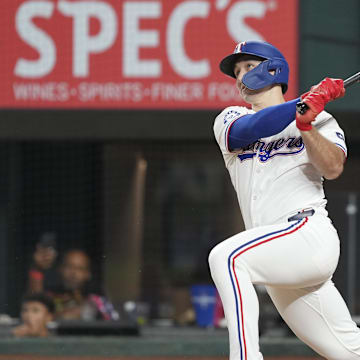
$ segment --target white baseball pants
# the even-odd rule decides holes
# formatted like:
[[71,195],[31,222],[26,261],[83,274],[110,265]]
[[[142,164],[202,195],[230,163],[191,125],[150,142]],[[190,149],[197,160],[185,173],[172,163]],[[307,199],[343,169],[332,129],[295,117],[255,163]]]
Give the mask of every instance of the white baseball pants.
[[210,253],[209,260],[211,274],[222,300],[229,330],[230,360],[259,360],[264,358],[259,349],[259,335],[258,326],[259,306],[257,297],[253,284],[264,284],[271,298],[282,317],[296,335],[318,353],[329,360],[341,360],[360,359],[360,331],[352,320],[346,304],[330,279],[336,268],[339,256],[339,238],[328,217],[316,212],[312,217],[305,218],[300,220],[250,229],[234,236],[217,245]]

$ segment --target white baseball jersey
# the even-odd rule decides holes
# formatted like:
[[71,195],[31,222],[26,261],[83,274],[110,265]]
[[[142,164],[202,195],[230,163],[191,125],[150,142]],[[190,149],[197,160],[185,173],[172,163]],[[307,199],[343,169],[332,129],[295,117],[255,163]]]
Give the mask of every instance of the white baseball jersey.
[[[290,215],[295,213],[299,210],[312,207],[325,210],[326,201],[323,188],[323,178],[311,163],[302,139],[294,121],[278,134],[268,137],[259,139],[253,143],[235,152],[230,152],[228,145],[228,136],[230,127],[241,116],[254,113],[254,111],[241,106],[231,106],[222,111],[217,117],[214,124],[214,132],[237,195],[246,229],[264,225],[275,224],[286,220]],[[324,111],[317,116],[316,120],[312,123],[323,136],[337,145],[348,155],[343,131],[331,114]]]

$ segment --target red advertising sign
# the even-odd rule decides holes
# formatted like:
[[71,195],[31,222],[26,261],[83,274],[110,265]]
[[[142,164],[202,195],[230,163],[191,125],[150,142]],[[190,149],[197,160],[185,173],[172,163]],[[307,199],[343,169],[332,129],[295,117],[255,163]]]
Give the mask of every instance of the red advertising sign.
[[246,40],[266,40],[279,48],[288,60],[290,67],[290,79],[287,99],[295,98],[297,94],[297,19],[298,15],[297,0],[55,0],[3,0],[0,16],[2,26],[1,57],[0,108],[112,108],[203,109],[220,108],[241,103],[233,80],[219,72],[219,60],[232,52],[238,42]]

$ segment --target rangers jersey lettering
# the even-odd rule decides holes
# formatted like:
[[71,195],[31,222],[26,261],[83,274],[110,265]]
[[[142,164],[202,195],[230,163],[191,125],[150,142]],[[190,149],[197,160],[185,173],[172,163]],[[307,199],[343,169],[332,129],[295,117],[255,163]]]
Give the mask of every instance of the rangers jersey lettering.
[[284,156],[289,155],[294,155],[300,153],[305,147],[301,137],[290,137],[286,139],[282,138],[275,141],[265,142],[267,141],[257,141],[242,149],[242,154],[239,154],[238,157],[241,161],[251,159],[259,153],[258,159],[262,162],[266,162],[267,161],[275,156],[280,155]]

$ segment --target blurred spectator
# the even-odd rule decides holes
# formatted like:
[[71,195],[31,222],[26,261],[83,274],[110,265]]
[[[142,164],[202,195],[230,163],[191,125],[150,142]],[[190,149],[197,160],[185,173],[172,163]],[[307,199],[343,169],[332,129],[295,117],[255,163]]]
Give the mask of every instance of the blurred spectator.
[[43,292],[50,289],[56,282],[56,269],[55,271],[57,254],[56,245],[56,234],[51,232],[47,232],[42,235],[39,242],[37,244],[34,252],[31,266],[28,275],[28,293],[32,294],[39,293]]
[[53,299],[55,304],[55,318],[61,320],[94,320],[98,319],[109,320],[118,320],[119,316],[109,301],[105,297],[92,293],[89,288],[91,277],[91,273],[90,260],[87,254],[83,250],[73,249],[65,253],[59,270],[61,285],[55,290],[49,292]]
[[55,308],[52,299],[46,295],[41,293],[36,294],[28,295],[23,299],[21,307],[21,318],[22,324],[16,327],[12,330],[12,334],[17,337],[44,337],[49,336],[49,332],[47,324],[53,320],[53,316]]

